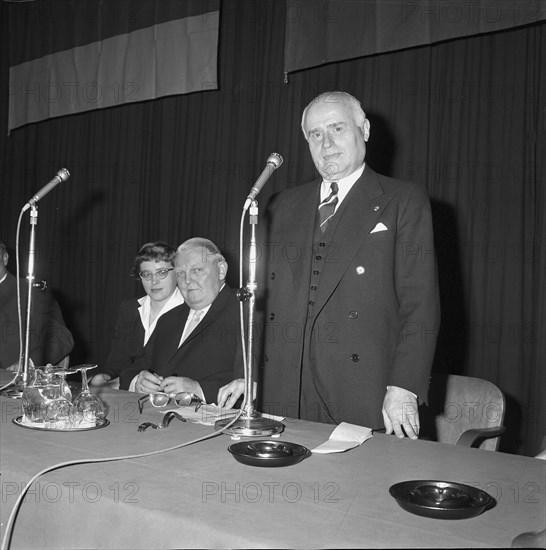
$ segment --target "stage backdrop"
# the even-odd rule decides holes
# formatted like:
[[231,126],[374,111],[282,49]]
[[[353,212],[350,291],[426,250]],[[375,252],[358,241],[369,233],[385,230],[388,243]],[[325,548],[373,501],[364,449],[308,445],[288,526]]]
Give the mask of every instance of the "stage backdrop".
[[[37,2],[29,8],[14,8],[10,18],[10,36],[18,38],[10,42],[9,129],[48,118],[167,96],[217,88],[217,51],[219,24],[219,0],[172,2],[108,2],[103,0],[95,3],[77,3],[67,6],[59,2],[53,5]],[[24,35],[26,40],[20,40],[18,35]]]
[[[273,150],[286,159],[259,196],[260,211],[274,192],[303,183],[315,174],[299,125],[302,109],[318,93],[334,89],[346,90],[361,99],[372,125],[367,160],[374,169],[394,177],[425,183],[433,203],[443,317],[434,369],[482,377],[495,382],[508,396],[507,431],[500,449],[534,455],[546,431],[544,389],[546,385],[545,210],[544,139],[546,104],[546,25],[541,23],[351,60],[291,73],[284,84],[284,52],[287,5],[283,2],[223,1],[220,5],[218,89],[145,101],[53,118],[8,131],[10,41],[30,39],[26,33],[13,35],[19,10],[37,10],[36,17],[57,17],[58,2],[0,3],[2,19],[0,140],[2,189],[0,198],[1,236],[13,252],[17,216],[24,203],[64,165],[73,176],[39,202],[36,277],[47,279],[58,298],[76,341],[72,363],[105,361],[118,306],[124,298],[140,294],[142,288],[128,276],[132,258],[142,243],[161,238],[175,245],[192,236],[208,236],[224,250],[230,263],[229,281],[237,285],[237,254],[239,219],[244,199]],[[88,18],[94,2],[69,2],[71,18]],[[54,38],[37,30],[32,39],[48,43]],[[21,243],[28,243],[28,221],[25,217]]]
[[287,6],[285,64],[285,73],[338,61],[436,43],[450,39],[465,37],[531,24],[546,19],[546,3],[540,0],[497,0],[493,2],[489,0],[452,0],[445,2],[434,0],[389,1],[373,0],[289,0]]

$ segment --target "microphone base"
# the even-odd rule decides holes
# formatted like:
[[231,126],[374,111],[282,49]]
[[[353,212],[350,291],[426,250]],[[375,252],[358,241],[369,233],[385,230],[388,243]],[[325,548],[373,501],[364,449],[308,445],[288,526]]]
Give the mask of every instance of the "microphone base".
[[[259,413],[254,412],[252,416],[243,413],[239,419],[223,433],[237,437],[264,437],[279,434],[284,430],[284,424],[278,421],[264,417]],[[215,430],[222,429],[231,422],[231,419],[222,419],[215,422]]]
[[22,398],[24,387],[25,389],[26,385],[23,381],[22,375],[19,375],[15,380],[4,389],[0,393],[2,396],[14,399],[18,399]]

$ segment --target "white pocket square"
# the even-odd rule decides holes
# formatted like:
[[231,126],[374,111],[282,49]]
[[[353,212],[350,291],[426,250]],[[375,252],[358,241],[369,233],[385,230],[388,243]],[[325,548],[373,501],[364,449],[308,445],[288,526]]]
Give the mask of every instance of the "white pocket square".
[[383,223],[379,222],[370,233],[373,233],[387,230],[387,228]]

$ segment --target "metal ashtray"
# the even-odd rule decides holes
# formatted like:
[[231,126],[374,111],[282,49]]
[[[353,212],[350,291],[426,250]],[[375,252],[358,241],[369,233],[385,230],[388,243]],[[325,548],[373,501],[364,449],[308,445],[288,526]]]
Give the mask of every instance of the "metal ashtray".
[[305,447],[298,444],[288,442],[267,440],[262,440],[258,441],[242,441],[229,446],[228,451],[241,463],[253,466],[270,467],[276,467],[293,465],[299,462],[309,455],[310,451]]
[[415,480],[398,483],[390,487],[389,492],[397,501],[400,506],[407,511],[422,516],[439,519],[465,519],[477,516],[487,509],[493,507],[496,503],[495,499],[485,492],[475,487],[453,482],[426,480]]

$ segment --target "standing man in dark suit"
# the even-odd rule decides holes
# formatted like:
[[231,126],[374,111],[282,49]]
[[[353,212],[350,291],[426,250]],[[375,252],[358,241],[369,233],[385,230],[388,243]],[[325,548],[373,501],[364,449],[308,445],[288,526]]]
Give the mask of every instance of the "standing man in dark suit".
[[[29,356],[35,366],[42,366],[47,363],[56,364],[71,352],[74,344],[72,335],[66,326],[59,306],[52,294],[46,290],[32,289],[31,315],[29,329]],[[7,270],[9,256],[6,246],[0,241],[0,368],[7,368],[16,369],[19,363],[20,355],[19,319],[17,297],[17,278]],[[28,287],[26,281],[21,281],[20,292],[21,301],[23,350],[25,336]]]
[[439,323],[439,303],[430,204],[424,187],[378,175],[364,161],[371,126],[357,99],[343,92],[323,93],[310,103],[303,113],[302,128],[316,167],[323,179],[279,193],[270,207],[269,259],[261,407],[266,412],[330,423],[345,421],[374,428],[385,426],[387,433],[417,438],[419,431],[418,402],[425,402]]
[[178,247],[174,262],[177,283],[185,303],[164,314],[156,326],[150,369],[140,371],[128,370],[121,374],[121,387],[144,393],[161,391],[171,394],[190,391],[209,403],[215,402],[219,388],[242,372],[242,355],[238,302],[235,292],[225,282],[228,266],[218,247],[209,240],[197,237],[189,240]]

